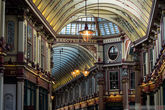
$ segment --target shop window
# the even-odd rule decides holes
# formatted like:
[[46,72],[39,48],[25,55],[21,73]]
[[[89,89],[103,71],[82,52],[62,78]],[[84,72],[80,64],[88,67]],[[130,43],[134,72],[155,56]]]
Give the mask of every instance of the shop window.
[[24,105],[27,107],[35,108],[33,109],[35,110],[36,104],[36,88],[35,84],[29,81],[25,80],[24,93],[25,93],[24,96]]
[[43,88],[39,88],[39,103],[40,107],[39,105],[39,110],[48,110],[48,91],[47,90]]
[[65,95],[65,101],[67,104],[68,100],[68,92],[66,90]]
[[91,95],[92,93],[92,78],[91,78],[87,81],[89,82],[88,85],[89,89],[88,87],[88,94]]
[[79,88],[78,84],[75,88],[75,97],[76,99],[79,98]]
[[8,21],[7,28],[7,40],[8,44],[12,45],[11,46],[11,49],[15,48],[14,47],[14,43],[15,29],[15,25],[14,21]]
[[119,79],[118,72],[110,72],[109,77],[110,75],[110,89],[118,89],[119,87]]
[[27,34],[28,38],[27,51],[27,60],[28,58],[31,62],[32,60],[32,28],[29,24],[27,27]]
[[69,101],[72,101],[73,99],[73,89],[70,89],[69,96]]
[[144,52],[143,55],[143,74],[145,77],[146,73],[146,52]]
[[95,91],[95,80],[93,76],[92,79],[92,95]]
[[135,89],[135,72],[131,72],[130,77],[130,87],[131,89]]
[[86,94],[86,82],[84,80],[82,83],[81,89],[82,93],[81,91],[81,95],[83,98]]

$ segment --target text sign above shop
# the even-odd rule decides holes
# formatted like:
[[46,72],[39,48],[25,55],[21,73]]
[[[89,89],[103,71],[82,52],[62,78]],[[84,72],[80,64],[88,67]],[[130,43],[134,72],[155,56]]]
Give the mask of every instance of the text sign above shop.
[[94,40],[92,39],[87,42],[85,41],[82,40],[84,39],[77,39],[63,38],[57,38],[56,41],[58,43],[89,43],[93,44],[97,43],[97,40]]

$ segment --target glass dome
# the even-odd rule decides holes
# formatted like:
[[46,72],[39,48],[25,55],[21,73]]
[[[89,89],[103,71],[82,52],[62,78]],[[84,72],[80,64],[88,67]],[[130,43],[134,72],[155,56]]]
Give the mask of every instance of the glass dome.
[[[94,36],[98,36],[98,30],[100,33],[99,37],[100,36],[106,36],[118,34],[120,33],[119,28],[117,25],[107,20],[102,18],[97,18],[99,19],[92,17],[87,17],[89,18],[83,18],[77,19],[77,20],[72,22],[64,27],[59,33],[61,35],[79,35],[79,31],[83,30],[85,25],[85,21],[86,23],[87,21],[88,27],[90,30],[94,30],[95,32]],[[99,27],[99,31],[97,28],[95,27]],[[97,25],[99,26],[96,26]]]

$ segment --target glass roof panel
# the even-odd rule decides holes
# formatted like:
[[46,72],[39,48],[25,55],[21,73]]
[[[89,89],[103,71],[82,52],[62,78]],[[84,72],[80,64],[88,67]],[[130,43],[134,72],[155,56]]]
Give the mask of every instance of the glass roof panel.
[[[98,31],[97,33],[98,30],[96,30],[96,23],[94,19],[96,18],[93,17],[90,17],[86,18],[81,18],[74,21],[66,25],[59,33],[59,34],[68,35],[79,35],[79,31],[84,29],[85,23],[86,21],[88,24],[88,29],[93,30],[96,32],[94,35],[97,36],[98,34],[97,35]],[[118,34],[120,33],[119,28],[117,25],[107,20],[102,18],[98,18],[98,22],[99,28],[101,35],[102,36],[107,35],[105,36],[110,35]]]
[[[71,75],[71,73],[75,68],[79,68],[80,70],[84,70],[85,66],[89,67],[93,66],[95,61],[94,56],[84,49],[83,47],[76,45],[64,44],[66,45],[63,45],[57,46],[53,48],[54,53],[53,54],[53,59],[54,65],[52,69],[52,73],[56,79],[55,78],[56,83],[58,83],[62,80],[63,80],[67,81],[64,83],[66,83],[72,80],[73,77]],[[63,76],[68,76],[72,77],[72,78],[65,77]],[[58,85],[61,86],[61,84]]]

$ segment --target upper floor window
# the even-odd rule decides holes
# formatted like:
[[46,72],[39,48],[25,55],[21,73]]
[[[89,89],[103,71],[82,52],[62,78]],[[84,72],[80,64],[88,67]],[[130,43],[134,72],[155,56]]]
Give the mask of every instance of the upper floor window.
[[24,53],[26,56],[27,50],[26,51],[27,48],[27,26],[28,25],[24,24]]
[[12,50],[14,47],[14,43],[15,29],[15,25],[14,21],[8,21],[7,28],[7,41],[9,45],[10,43]]
[[32,43],[33,31],[32,26],[28,25],[27,28],[27,37],[28,35],[27,39],[28,37],[27,46],[27,60],[28,58],[31,62],[32,60]]
[[119,79],[118,72],[114,71],[111,71],[109,75],[110,79],[110,89],[119,89]]
[[154,48],[150,49],[150,72],[152,72],[153,68],[153,49]]
[[135,72],[131,72],[130,75],[130,89],[135,89]]
[[35,62],[36,60],[36,50],[37,52],[36,47],[36,37],[37,39],[36,35],[34,35],[33,44],[33,57]]
[[44,69],[45,69],[45,63],[44,65],[45,61],[45,43],[43,39],[41,41],[41,68]]
[[145,77],[146,73],[146,52],[143,52],[143,74]]
[[163,28],[162,26],[163,30],[162,28],[163,34],[163,38],[162,36],[164,45],[165,43],[165,17],[163,17]]

